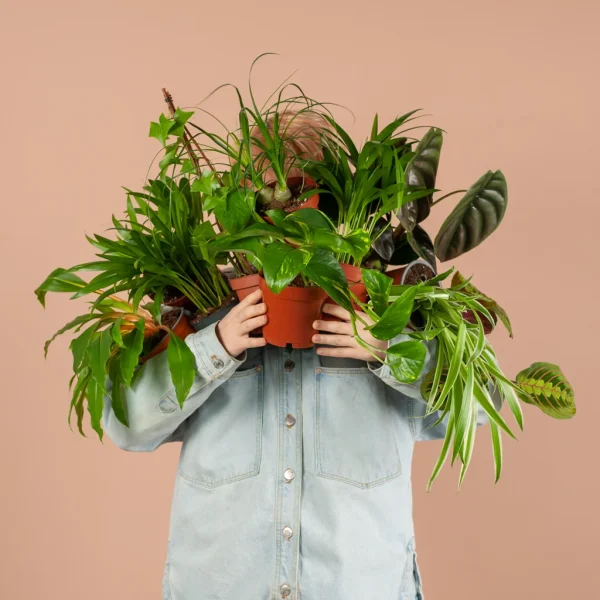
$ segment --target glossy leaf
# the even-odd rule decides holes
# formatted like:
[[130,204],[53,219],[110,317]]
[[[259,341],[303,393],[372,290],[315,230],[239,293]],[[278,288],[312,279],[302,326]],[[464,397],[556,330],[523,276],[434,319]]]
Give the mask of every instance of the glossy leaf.
[[36,297],[41,304],[45,307],[45,300],[47,292],[58,292],[75,293],[87,285],[85,281],[73,273],[63,268],[57,268],[50,273],[44,281],[35,290]]
[[391,372],[398,381],[404,383],[412,383],[418,378],[422,371],[426,355],[426,349],[424,344],[418,341],[412,340],[398,343],[393,345],[386,350],[386,362],[389,366]]
[[351,312],[353,311],[346,277],[338,261],[332,253],[322,249],[317,249],[304,269],[304,273],[309,279],[326,292],[334,301],[347,310]]
[[184,341],[171,331],[169,341],[167,347],[167,359],[172,381],[174,385],[178,402],[181,408],[189,395],[192,386],[196,375],[196,364],[194,354]]
[[375,313],[381,317],[387,309],[389,304],[389,295],[393,280],[389,277],[379,271],[361,268],[362,280],[366,288]]
[[124,337],[123,340],[125,347],[120,350],[121,354],[119,363],[121,367],[121,373],[123,382],[126,386],[130,386],[135,368],[139,362],[139,358],[143,348],[144,336],[144,328],[145,320],[141,318],[135,322],[135,328]]
[[412,286],[404,291],[401,296],[394,301],[385,311],[378,322],[368,327],[367,328],[374,337],[381,340],[387,340],[391,339],[402,332],[407,325],[413,311],[413,306],[415,297],[418,290],[417,286]]
[[245,227],[249,224],[252,216],[252,212],[247,199],[245,191],[237,190],[226,195],[223,202],[214,208],[214,213],[219,222],[229,233],[235,234],[243,231]]
[[107,365],[113,342],[110,328],[107,328],[91,339],[87,349],[87,360],[93,377],[104,386],[107,374]]
[[526,369],[522,370],[516,377],[516,383],[520,391],[518,395],[525,402],[536,406],[545,413],[556,419],[570,419],[576,414],[576,407],[574,401],[574,393],[570,384],[562,372],[559,366],[551,363],[541,362],[536,362]]
[[103,431],[101,427],[101,419],[103,412],[105,388],[105,384],[103,382],[99,382],[96,378],[90,377],[87,383],[86,389],[87,405],[90,416],[92,428],[96,431],[101,441],[103,437]]
[[497,229],[505,214],[507,203],[507,185],[504,175],[498,170],[493,172],[489,171],[481,177],[469,188],[464,196],[441,226],[434,243],[436,256],[443,262],[453,259],[465,253],[479,245]]
[[408,243],[417,255],[424,260],[431,266],[435,273],[437,273],[437,263],[434,251],[433,242],[425,230],[418,224],[411,233],[409,230],[406,234]]
[[265,281],[270,289],[277,294],[293,281],[296,276],[305,268],[311,258],[311,253],[303,249],[295,248],[290,245],[279,241],[275,241],[266,246],[263,258],[263,265]]
[[[408,189],[415,188],[425,188],[430,189],[434,188],[443,140],[442,130],[431,127],[419,142],[415,149],[415,153],[406,167],[405,172],[406,185]],[[397,216],[404,227],[407,231],[412,231],[416,224],[429,217],[432,195],[431,194],[405,204],[399,209]]]
[[389,222],[385,217],[381,217],[375,224],[373,232],[373,237],[375,238],[372,243],[372,247],[383,260],[388,261],[393,257],[395,249],[393,234],[393,228],[389,226]]
[[109,362],[109,376],[112,383],[112,387],[110,392],[111,398],[111,406],[118,420],[126,426],[129,426],[129,422],[126,401],[126,395],[124,389],[119,362],[120,358],[120,354],[116,354]]

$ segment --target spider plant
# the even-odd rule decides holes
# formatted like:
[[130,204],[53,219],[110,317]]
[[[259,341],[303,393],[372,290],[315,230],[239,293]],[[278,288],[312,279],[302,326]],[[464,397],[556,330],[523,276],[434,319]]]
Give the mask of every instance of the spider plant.
[[[453,272],[453,268],[430,280],[409,286],[393,286],[390,278],[376,271],[363,269],[363,275],[371,300],[363,308],[375,322],[366,328],[377,339],[390,341],[404,331],[415,309],[421,313],[424,323],[423,329],[405,331],[411,339],[390,345],[384,362],[398,381],[408,383],[416,381],[422,373],[426,351],[422,341],[437,339],[436,366],[422,377],[421,392],[427,403],[426,416],[440,410],[435,426],[447,418],[447,429],[441,453],[427,485],[428,491],[450,454],[452,465],[458,459],[462,464],[459,479],[460,488],[473,454],[479,406],[486,413],[490,425],[495,468],[495,482],[499,480],[502,467],[502,450],[501,431],[515,439],[513,432],[493,403],[491,396],[496,391],[507,404],[519,428],[523,430],[523,416],[520,400],[537,406],[547,414],[560,419],[571,418],[575,413],[573,390],[558,366],[548,363],[535,363],[519,373],[514,381],[505,375],[499,365],[494,351],[486,336],[481,316],[492,322],[491,308],[498,314],[512,336],[508,315],[490,298],[482,294],[457,271],[449,288],[442,288],[439,284]],[[474,316],[475,323],[466,322],[462,314],[469,309]],[[368,349],[373,350],[357,333],[355,338]]]
[[[146,307],[136,306],[114,294],[103,294],[98,290],[93,291],[103,297],[92,303],[89,312],[78,316],[59,329],[44,345],[45,359],[51,344],[58,336],[70,331],[79,334],[72,338],[69,347],[73,356],[73,375],[69,383],[72,395],[68,417],[70,427],[73,410],[76,414],[78,430],[84,437],[83,424],[86,403],[92,426],[102,442],[103,432],[101,425],[105,394],[110,394],[115,414],[124,425],[129,426],[125,393],[124,389],[131,386],[143,368],[139,360],[159,332],[164,331],[169,337],[166,354],[172,379],[180,407],[189,394],[195,375],[195,359],[190,349],[169,327],[161,323],[161,315],[157,303],[149,303]],[[80,292],[87,287],[87,282],[68,270],[58,267],[34,290],[38,300],[45,309],[46,296],[48,292],[72,293],[71,299],[81,296]],[[107,390],[107,376],[113,382],[112,390]]]

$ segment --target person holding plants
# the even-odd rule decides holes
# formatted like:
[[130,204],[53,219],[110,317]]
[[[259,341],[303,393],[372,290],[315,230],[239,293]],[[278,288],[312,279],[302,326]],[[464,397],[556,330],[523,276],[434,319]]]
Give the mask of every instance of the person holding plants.
[[[314,341],[321,345],[301,350],[266,346],[263,338],[248,335],[269,320],[259,289],[232,308],[218,321],[184,338],[195,357],[197,374],[189,396],[180,409],[164,352],[147,360],[142,374],[126,392],[129,428],[115,418],[107,395],[103,415],[105,431],[118,447],[132,451],[153,451],[168,442],[182,441],[173,499],[163,583],[163,600],[229,599],[243,590],[244,598],[323,599],[363,600],[375,596],[423,600],[423,588],[417,560],[412,514],[411,467],[414,442],[443,437],[445,422],[429,427],[440,414],[423,417],[426,405],[419,393],[419,380],[409,385],[397,383],[386,366],[375,367],[367,353],[354,342],[345,310],[327,303],[323,311],[343,320],[338,322],[317,321]],[[423,372],[427,372],[435,360],[435,340],[426,344],[427,355]],[[384,351],[386,345],[362,330],[362,338]],[[485,424],[487,417],[481,410],[477,424]]]

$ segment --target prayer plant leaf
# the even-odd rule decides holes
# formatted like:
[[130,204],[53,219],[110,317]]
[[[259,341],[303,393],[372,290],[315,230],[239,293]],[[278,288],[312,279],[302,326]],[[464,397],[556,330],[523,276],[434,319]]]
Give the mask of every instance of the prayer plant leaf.
[[439,260],[443,262],[453,259],[471,250],[480,244],[496,230],[504,216],[507,204],[507,185],[505,177],[500,170],[486,172],[472,185],[441,226],[434,243],[435,253]]
[[562,372],[559,366],[551,363],[541,362],[536,362],[526,369],[522,370],[516,377],[516,383],[520,391],[517,391],[519,398],[525,402],[536,406],[545,413],[556,419],[570,419],[576,414],[576,407],[574,401],[574,393],[570,384]]

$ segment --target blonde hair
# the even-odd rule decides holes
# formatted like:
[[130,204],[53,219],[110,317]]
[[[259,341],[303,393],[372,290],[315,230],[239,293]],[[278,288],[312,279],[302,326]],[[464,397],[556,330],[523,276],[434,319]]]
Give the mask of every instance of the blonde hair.
[[[305,109],[299,110],[295,108],[286,106],[282,111],[278,112],[279,132],[285,149],[288,155],[286,167],[290,177],[303,175],[303,171],[299,163],[303,160],[323,160],[323,136],[331,132],[330,124],[322,113],[312,109]],[[260,159],[260,166],[263,170],[268,164],[266,157],[261,156],[262,150],[257,144],[251,143],[251,152],[254,160]],[[255,125],[250,132],[252,140],[256,140],[264,144],[265,140],[259,128]],[[275,174],[271,167],[267,167],[262,175],[266,184],[275,180]],[[271,113],[266,120],[269,132],[273,132],[274,119],[275,115]]]

